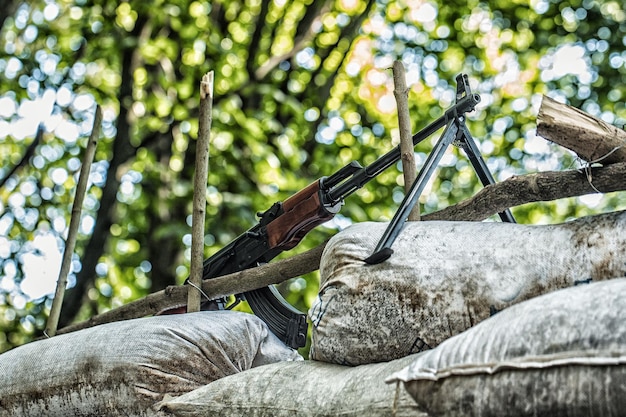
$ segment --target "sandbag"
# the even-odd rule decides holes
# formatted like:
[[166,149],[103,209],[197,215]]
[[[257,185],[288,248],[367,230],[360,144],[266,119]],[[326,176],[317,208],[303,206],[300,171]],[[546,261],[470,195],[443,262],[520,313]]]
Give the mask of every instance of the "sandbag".
[[430,348],[484,320],[494,313],[517,303],[554,290],[573,286],[577,283],[626,275],[626,211],[582,218],[565,224],[534,226],[494,222],[489,223],[436,221],[407,223],[392,247],[394,253],[386,262],[370,266],[362,260],[371,255],[387,224],[370,222],[353,225],[333,237],[328,243],[322,256],[320,268],[321,282],[319,295],[308,313],[312,322],[312,343],[310,359],[352,365],[391,360]]
[[160,410],[176,417],[218,416],[223,417],[357,417],[391,417],[429,417],[417,410],[417,405],[402,386],[388,385],[384,381],[390,374],[403,368],[416,359],[417,354],[409,357],[386,363],[350,367],[313,361],[287,362],[272,364],[256,368],[221,379],[177,398],[162,403]]
[[204,312],[138,319],[107,324],[27,344],[0,355],[0,416],[104,416],[113,415],[136,416],[157,416],[151,407],[166,395],[180,395],[223,377],[257,366],[280,361],[301,359],[300,355],[280,342],[260,319],[250,314],[227,311]]
[[389,377],[388,382],[403,381],[406,388],[423,410],[433,417],[475,416],[488,417],[548,416],[557,417],[600,417],[623,416],[626,410],[626,279],[621,278],[557,291],[519,304],[497,314],[463,333],[444,342],[435,349],[425,352],[406,368]]

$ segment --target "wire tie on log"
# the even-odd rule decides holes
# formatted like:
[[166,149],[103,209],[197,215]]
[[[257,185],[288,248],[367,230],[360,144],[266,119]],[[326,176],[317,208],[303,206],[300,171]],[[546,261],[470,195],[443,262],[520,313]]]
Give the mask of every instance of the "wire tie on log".
[[582,169],[583,169],[584,173],[589,184],[594,191],[598,193],[602,192],[596,188],[592,182],[593,178],[592,179],[591,163],[587,163]]
[[597,159],[590,162],[589,163],[589,164],[598,163],[605,159],[613,153],[624,147],[624,144],[623,144],[613,148],[613,149],[604,155]]
[[592,188],[594,190],[598,193],[603,193],[595,187],[592,182],[592,174],[591,170],[592,164],[599,163],[608,157],[615,152],[624,147],[624,144],[615,147],[604,155],[590,162],[586,162],[582,169],[583,169],[589,184]]
[[206,293],[202,290],[202,288],[195,284],[190,281],[187,281],[187,284],[193,287],[198,290],[201,294],[203,296],[208,300],[210,300],[210,299]]

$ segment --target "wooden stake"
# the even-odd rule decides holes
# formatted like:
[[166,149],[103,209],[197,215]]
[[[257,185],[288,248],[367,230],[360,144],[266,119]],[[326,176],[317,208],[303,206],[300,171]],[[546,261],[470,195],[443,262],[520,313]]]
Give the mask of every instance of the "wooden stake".
[[[406,85],[406,78],[404,66],[400,61],[394,61],[393,68],[393,75],[395,87],[394,94],[397,104],[400,140],[401,159],[403,170],[405,192],[408,193],[417,176],[416,164],[414,154],[414,146],[412,140],[410,117],[408,106],[408,89]],[[420,221],[419,202],[413,208],[409,214],[407,221]]]
[[78,228],[80,221],[82,206],[86,191],[90,171],[100,133],[100,129],[102,121],[102,111],[98,104],[96,107],[93,126],[91,134],[87,144],[74,199],[67,238],[65,245],[61,268],[59,274],[54,298],[44,334],[49,337],[53,337],[56,333],[65,291],[67,283],[67,277],[70,271],[71,259],[75,246]]
[[187,312],[195,312],[200,311],[202,293],[201,289],[203,270],[204,248],[204,236],[206,205],[206,192],[208,169],[210,131],[212,122],[212,111],[214,76],[215,72],[211,71],[203,76],[200,86],[199,128],[196,149],[192,226],[192,239],[189,284],[191,287],[187,294]]

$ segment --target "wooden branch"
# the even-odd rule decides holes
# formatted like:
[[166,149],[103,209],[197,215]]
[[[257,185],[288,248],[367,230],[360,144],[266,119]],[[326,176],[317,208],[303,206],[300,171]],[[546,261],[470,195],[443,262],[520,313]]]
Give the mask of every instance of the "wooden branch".
[[[414,147],[412,138],[410,116],[408,105],[408,90],[406,82],[405,68],[401,61],[396,60],[393,64],[394,94],[397,104],[398,119],[400,139],[400,146],[405,192],[408,193],[417,176],[417,170],[414,153]],[[412,209],[407,218],[408,221],[420,221],[419,202]]]
[[68,235],[66,239],[63,257],[58,279],[54,298],[44,334],[50,338],[56,334],[67,281],[67,277],[70,271],[71,263],[71,258],[74,251],[84,198],[86,192],[89,175],[92,163],[94,158],[102,120],[102,111],[98,104],[96,107],[92,131],[87,144],[84,157],[74,198],[69,227]]
[[604,165],[619,162],[626,162],[626,131],[609,124],[578,109],[558,102],[544,95],[537,119],[537,134],[553,142],[572,150],[581,158],[590,163],[600,163]]
[[601,167],[559,172],[554,171],[511,177],[506,180],[486,187],[471,198],[453,206],[448,207],[440,211],[423,216],[423,220],[458,220],[481,221],[508,208],[532,202],[547,201],[601,192],[605,193],[626,190],[626,161]]
[[23,156],[19,162],[0,180],[0,188],[2,188],[8,179],[13,175],[21,168],[28,165],[29,161],[31,157],[34,153],[36,148],[41,141],[43,137],[43,125],[40,125],[37,130],[35,138],[27,148]]
[[206,191],[208,171],[209,145],[212,120],[212,110],[214,75],[213,70],[203,76],[200,87],[199,130],[196,145],[196,153],[192,221],[192,239],[190,269],[189,283],[192,288],[188,291],[187,312],[199,312],[202,298],[200,287],[202,281],[204,252],[204,232],[206,208]]
[[[327,243],[323,243],[315,248],[287,259],[203,281],[201,288],[206,295],[212,299],[240,293],[280,283],[294,277],[302,275],[319,269],[320,256]],[[71,325],[59,330],[58,334],[67,333],[105,323],[142,317],[185,305],[187,297],[188,286],[170,286],[164,290],[153,293],[143,298],[91,318],[83,322]]]
[[254,22],[251,23],[255,28],[248,47],[249,55],[246,61],[246,67],[249,77],[252,79],[254,75],[254,67],[257,61],[258,54],[263,51],[260,50],[259,45],[261,42],[263,31],[271,2],[271,0],[261,0],[261,7],[259,13],[254,18]]
[[262,80],[277,66],[282,62],[291,58],[306,47],[306,46],[313,38],[315,34],[315,22],[319,20],[324,13],[329,9],[329,3],[325,0],[321,0],[321,7],[317,6],[316,2],[308,7],[307,8],[307,19],[302,20],[300,24],[309,24],[305,31],[299,28],[301,32],[294,40],[294,46],[288,51],[279,55],[273,55],[260,67],[254,72],[254,76],[255,80]]

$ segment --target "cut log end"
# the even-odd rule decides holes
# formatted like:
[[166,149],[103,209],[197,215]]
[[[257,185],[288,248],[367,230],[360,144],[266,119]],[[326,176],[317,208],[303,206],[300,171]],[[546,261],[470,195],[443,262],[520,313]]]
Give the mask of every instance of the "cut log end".
[[537,119],[537,134],[576,153],[580,158],[590,163],[599,163],[605,165],[620,162],[626,162],[626,131],[618,128],[576,108],[559,102],[544,95]]

